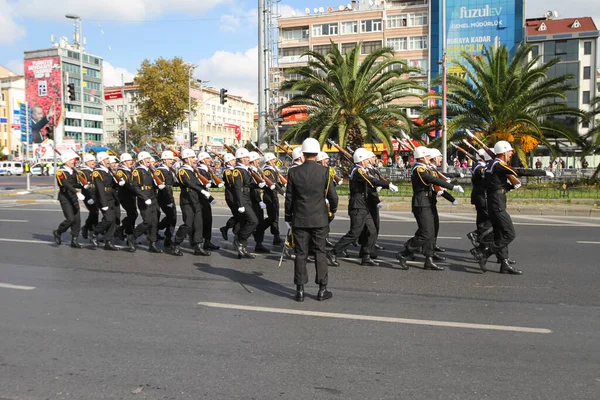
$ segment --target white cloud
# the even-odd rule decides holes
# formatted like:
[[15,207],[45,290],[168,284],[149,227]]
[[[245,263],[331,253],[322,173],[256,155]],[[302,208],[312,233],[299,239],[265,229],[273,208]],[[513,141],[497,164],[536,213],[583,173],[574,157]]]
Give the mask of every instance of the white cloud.
[[26,35],[26,31],[24,27],[16,23],[13,19],[16,15],[16,8],[6,0],[0,0],[0,45],[7,44],[8,46]]
[[225,51],[216,51],[210,58],[199,60],[195,75],[198,78],[211,81],[208,85],[217,88],[226,88],[229,95],[241,96],[246,99],[251,101],[256,102],[258,98],[258,48],[255,47],[243,53],[239,52],[234,53]]
[[221,21],[221,25],[219,29],[224,32],[235,33],[245,29],[255,29],[258,23],[258,11],[255,7],[255,9],[245,10],[238,10],[232,9],[231,13],[222,15],[220,19]]
[[115,67],[107,61],[103,61],[103,80],[105,86],[120,86],[122,81],[122,74],[124,82],[131,82],[136,74],[129,71],[125,68],[119,67]]
[[283,4],[279,6],[279,14],[282,18],[286,18],[291,17],[295,15],[300,16],[304,15],[305,13],[304,11],[294,7],[286,4]]

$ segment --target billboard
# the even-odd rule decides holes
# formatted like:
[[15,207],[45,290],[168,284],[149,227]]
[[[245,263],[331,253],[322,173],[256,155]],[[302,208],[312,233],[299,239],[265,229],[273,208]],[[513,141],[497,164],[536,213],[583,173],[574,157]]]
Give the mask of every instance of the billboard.
[[30,143],[37,145],[53,140],[55,132],[61,132],[63,120],[62,115],[62,104],[63,95],[62,86],[60,56],[44,57],[24,60],[25,88],[25,100],[31,108],[31,114],[28,121],[30,138]]

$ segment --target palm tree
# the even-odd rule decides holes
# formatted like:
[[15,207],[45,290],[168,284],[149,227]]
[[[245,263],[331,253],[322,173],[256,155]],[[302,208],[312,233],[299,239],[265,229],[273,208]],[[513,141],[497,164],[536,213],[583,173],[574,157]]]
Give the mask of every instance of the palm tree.
[[[523,43],[516,50],[514,56],[510,58],[508,48],[503,45],[496,48],[485,47],[481,55],[473,58],[469,53],[462,53],[462,62],[456,64],[459,74],[449,74],[447,78],[448,102],[448,138],[467,129],[475,131],[484,139],[492,143],[498,140],[506,140],[512,143],[521,160],[525,162],[525,154],[533,150],[541,143],[554,151],[550,138],[564,137],[573,143],[580,140],[575,132],[559,122],[559,118],[567,116],[582,117],[582,113],[579,109],[567,106],[567,91],[577,89],[570,81],[575,77],[566,75],[549,78],[548,71],[561,60],[557,58],[547,62],[540,61],[542,56],[530,57],[533,46]],[[427,121],[437,121],[441,113],[440,106],[425,111]]]
[[401,129],[407,131],[411,129],[412,123],[405,110],[409,105],[405,103],[401,105],[400,100],[420,96],[413,93],[423,91],[422,86],[413,79],[406,78],[406,74],[420,70],[408,66],[406,61],[393,58],[393,50],[389,48],[378,48],[359,62],[363,42],[358,44],[343,56],[334,42],[326,56],[312,50],[303,54],[309,57],[308,65],[291,69],[290,73],[298,74],[301,78],[284,82],[281,89],[302,92],[280,107],[280,110],[293,106],[302,106],[306,108],[296,108],[282,116],[308,111],[308,118],[298,123],[286,132],[284,139],[299,141],[310,135],[317,138],[322,145],[328,138],[337,140],[341,146],[350,145],[355,148],[362,146],[366,142],[384,142],[388,149],[392,148],[391,137]]
[[[590,111],[586,115],[584,119],[590,122],[594,122],[594,126],[584,137],[584,144],[581,159],[591,154],[597,153],[600,149],[600,119],[596,119],[600,116],[600,96],[596,96],[590,105]],[[600,163],[599,163],[591,179],[595,180],[600,172]]]

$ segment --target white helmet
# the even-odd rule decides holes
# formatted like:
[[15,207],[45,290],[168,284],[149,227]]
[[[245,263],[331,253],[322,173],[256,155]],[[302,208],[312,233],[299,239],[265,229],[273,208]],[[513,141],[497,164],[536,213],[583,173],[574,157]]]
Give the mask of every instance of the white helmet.
[[248,157],[250,157],[250,155],[249,151],[245,148],[241,147],[243,148],[238,148],[236,151],[235,158],[238,159]]
[[266,163],[277,158],[275,156],[274,154],[269,152],[270,153],[265,153],[264,158],[264,162]]
[[91,153],[86,153],[84,156],[83,160],[85,164],[86,163],[91,161],[95,161],[95,159],[94,155],[90,154]]
[[502,154],[507,152],[513,150],[513,149],[509,142],[501,140],[497,142],[494,146],[494,153],[498,155],[498,154]]
[[226,153],[224,156],[224,161],[225,163],[229,163],[231,161],[236,159],[235,156],[230,153]]
[[111,164],[113,163],[117,163],[118,161],[116,157],[111,155],[110,157],[109,155],[109,160]]
[[436,148],[431,148],[430,147],[429,152],[430,157],[434,158],[435,157],[441,157],[442,155],[440,151]]
[[361,147],[356,150],[353,155],[353,159],[354,163],[358,163],[366,160],[370,158],[367,150],[366,149]]
[[131,155],[128,153],[123,153],[122,155],[121,153],[120,160],[123,162],[127,161],[131,161],[133,160]]
[[479,149],[478,152],[479,156],[485,160],[483,161],[487,161],[491,160],[491,156],[483,149]]
[[374,158],[376,157],[375,153],[374,153],[371,151],[367,150],[367,159]]
[[254,151],[250,151],[249,154],[250,162],[261,159],[260,158],[260,155],[256,152]]
[[319,143],[316,139],[312,138],[308,138],[303,141],[302,146],[302,152],[305,153],[313,154],[317,154],[321,151],[321,147]]
[[148,159],[152,158],[151,156],[148,152],[144,151],[141,151],[143,152],[138,153],[137,157],[137,161],[141,161],[145,159]]
[[170,160],[174,159],[174,155],[172,151],[166,150],[162,152],[161,157],[162,160]]
[[199,161],[209,158],[211,158],[209,154],[206,152],[200,152],[197,157]]
[[61,157],[61,161],[64,163],[65,163],[73,159],[78,159],[79,157],[74,151],[70,150],[69,150],[66,152],[62,153]]
[[416,148],[413,153],[414,158],[417,159],[423,158],[429,156],[429,150],[427,147],[423,146],[420,146]]
[[303,156],[302,148],[301,147],[297,147],[293,149],[292,154],[292,160],[295,160]]
[[99,152],[96,157],[98,162],[100,163],[109,158],[109,155],[105,152]]
[[328,154],[325,152],[319,152],[316,158],[316,161],[319,162],[329,158]]
[[195,158],[196,156],[194,150],[190,149],[184,149],[182,153],[182,154],[181,158],[184,159],[191,158]]

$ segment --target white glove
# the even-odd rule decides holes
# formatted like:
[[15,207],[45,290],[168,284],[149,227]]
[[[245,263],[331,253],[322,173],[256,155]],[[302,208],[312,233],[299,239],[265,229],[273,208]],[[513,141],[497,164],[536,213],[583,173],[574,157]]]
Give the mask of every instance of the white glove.
[[158,188],[161,190],[165,188],[167,186],[165,184],[161,184],[157,186],[159,187]]
[[459,172],[459,177],[462,178],[466,177],[465,176],[465,174],[461,172],[460,174]]
[[173,207],[175,206],[173,205],[175,204],[171,203],[166,206],[170,208]]
[[382,204],[381,202],[377,204],[377,208],[379,209],[383,208],[383,202]]
[[447,183],[451,183],[451,179],[449,178],[447,178],[446,181]]
[[102,207],[101,210],[103,211],[107,211],[108,209],[108,207]]
[[224,186],[224,183],[222,183],[218,185],[218,188],[220,188]]
[[210,203],[211,205],[215,205],[217,203],[216,199],[213,199]]
[[442,190],[441,190],[437,192],[437,196],[440,197],[443,195],[444,191]]
[[87,202],[88,205],[93,205],[95,203],[93,199],[89,199]]
[[267,185],[266,184],[265,182],[262,182],[258,184],[258,187],[262,189],[263,188]]
[[458,193],[464,193],[464,189],[459,185],[455,185],[452,190]]
[[391,183],[389,185],[389,190],[393,192],[398,192],[398,187],[395,185]]
[[515,185],[514,184],[513,189],[515,189],[515,190],[520,188],[522,185],[521,183]]
[[205,190],[201,190],[201,194],[203,194],[207,199],[210,198],[210,194],[209,192]]
[[212,185],[210,182],[206,184],[206,188],[209,189],[210,189]]
[[555,176],[553,172],[549,171],[545,171],[547,177],[554,178]]
[[245,207],[241,207],[236,210],[240,213],[244,213],[245,211]]
[[452,204],[454,205],[458,205],[459,203],[457,199],[456,198]]
[[283,195],[284,199],[286,196],[286,192],[284,192]]
[[329,201],[326,197],[325,202],[328,206],[329,205]]
[[259,201],[259,205],[261,209],[266,209],[266,205],[265,203],[261,201],[260,203]]
[[120,186],[124,186],[126,182],[125,181],[124,179],[123,179],[119,181],[118,184]]
[[146,205],[151,205],[152,202],[151,199],[147,199],[145,202]]
[[343,179],[340,179],[337,183],[338,185],[342,185],[343,183]]
[[290,229],[292,228],[291,223],[286,221],[285,223],[287,228]]
[[379,186],[377,188],[376,186],[376,191],[379,192],[383,189],[381,188],[383,187]]
[[77,198],[82,201],[85,200],[85,196],[82,193],[78,192],[77,193]]
[[87,184],[82,187],[85,189],[89,189],[90,188],[90,184]]

